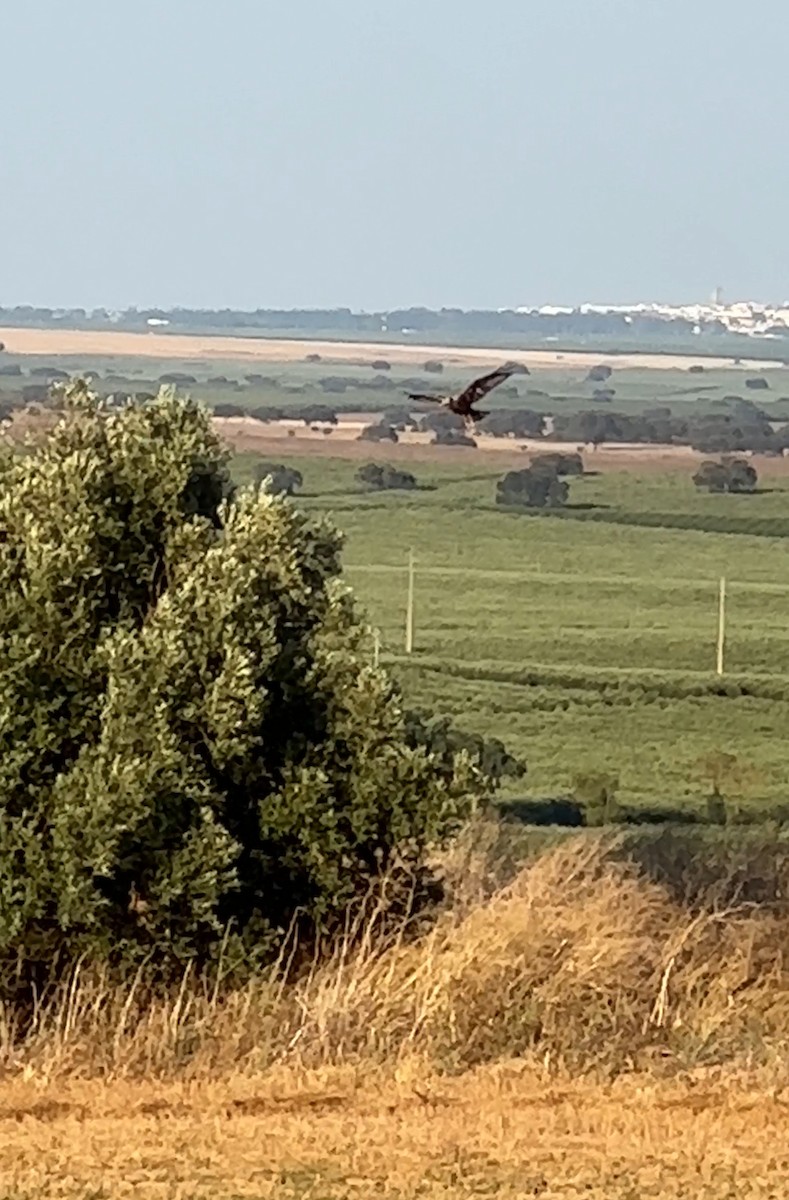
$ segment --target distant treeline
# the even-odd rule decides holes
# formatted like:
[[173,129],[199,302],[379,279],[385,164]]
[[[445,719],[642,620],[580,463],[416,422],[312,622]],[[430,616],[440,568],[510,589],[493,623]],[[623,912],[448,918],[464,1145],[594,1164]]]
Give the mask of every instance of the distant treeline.
[[[647,314],[602,313],[577,311],[554,313],[446,308],[436,310],[418,307],[372,312],[356,312],[349,308],[317,309],[258,309],[251,311],[232,309],[149,308],[114,311],[103,308],[88,310],[81,308],[59,309],[24,305],[0,308],[0,323],[11,326],[147,329],[150,322],[162,322],[175,331],[250,331],[262,334],[282,332],[312,334],[331,333],[350,336],[383,336],[410,333],[437,339],[490,337],[499,338],[613,339],[612,344],[645,341],[685,342],[701,349],[692,321],[678,317],[670,320]],[[710,322],[704,325],[703,336],[726,340],[731,346],[749,347],[747,354],[759,353],[755,339],[731,334],[721,322]]]

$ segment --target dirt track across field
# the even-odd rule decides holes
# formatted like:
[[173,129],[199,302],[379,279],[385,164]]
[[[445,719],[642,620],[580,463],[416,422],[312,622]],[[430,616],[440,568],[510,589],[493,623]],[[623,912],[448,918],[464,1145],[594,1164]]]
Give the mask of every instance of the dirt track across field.
[[[478,347],[456,347],[411,343],[388,343],[187,335],[156,332],[88,331],[0,328],[0,338],[9,354],[96,357],[114,356],[168,359],[245,360],[252,362],[291,362],[303,360],[308,354],[318,354],[327,361],[358,361],[361,357],[384,358],[393,363],[414,365],[433,357],[458,366],[495,365],[506,359],[534,367],[581,367],[607,359],[601,352],[562,352],[543,350],[524,351]],[[631,353],[607,356],[612,365],[623,368],[683,369],[700,360],[708,368],[733,367],[732,358],[705,358],[697,360],[690,356]],[[756,369],[781,366],[776,362],[743,360],[738,366]]]

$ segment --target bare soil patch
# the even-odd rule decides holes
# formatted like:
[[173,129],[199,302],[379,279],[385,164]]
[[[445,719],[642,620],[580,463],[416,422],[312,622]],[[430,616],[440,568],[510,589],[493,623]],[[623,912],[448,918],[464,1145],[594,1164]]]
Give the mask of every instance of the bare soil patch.
[[[691,471],[700,462],[709,457],[687,446],[627,443],[605,444],[593,449],[572,443],[547,440],[497,438],[480,435],[476,448],[443,446],[433,443],[431,434],[411,432],[401,433],[399,443],[358,441],[362,429],[378,420],[380,413],[354,413],[340,418],[329,436],[298,421],[260,422],[250,417],[214,418],[215,425],[225,439],[237,451],[270,454],[413,462],[448,462],[469,463],[483,456],[488,463],[507,467],[527,465],[530,454],[581,451],[587,469],[603,471]],[[754,454],[752,460],[760,475],[777,477],[789,475],[789,459]]]

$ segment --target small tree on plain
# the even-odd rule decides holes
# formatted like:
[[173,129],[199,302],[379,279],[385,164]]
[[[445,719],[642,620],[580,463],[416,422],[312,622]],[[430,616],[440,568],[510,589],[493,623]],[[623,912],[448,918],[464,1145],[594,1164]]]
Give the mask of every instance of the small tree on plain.
[[274,495],[284,495],[293,496],[303,483],[302,473],[295,468],[282,464],[260,462],[255,464],[253,477],[257,486],[265,485],[267,490]]
[[530,465],[532,469],[547,471],[559,476],[581,476],[584,472],[583,460],[580,453],[549,452],[535,455],[531,458]]
[[746,459],[734,457],[725,457],[718,462],[710,460],[703,462],[693,477],[693,482],[698,489],[719,493],[753,493],[756,489],[758,481],[758,473],[751,463]]
[[465,428],[449,428],[445,429],[438,429],[435,433],[432,444],[445,447],[459,447],[476,448],[477,442],[465,432]]
[[370,463],[360,467],[356,474],[356,481],[366,488],[373,490],[414,490],[417,486],[417,482],[413,474],[396,468],[389,464]]
[[569,485],[550,469],[529,467],[521,470],[507,472],[497,484],[496,495],[496,503],[503,506],[527,508],[558,508],[566,504],[569,496]]
[[420,427],[422,431],[438,433],[448,431],[454,431],[461,432],[465,430],[465,422],[461,416],[449,410],[442,408],[437,408],[420,416]]
[[588,372],[586,378],[590,382],[605,382],[612,376],[612,368],[606,364],[599,364],[592,367]]
[[380,442],[387,441],[393,443],[398,443],[398,435],[396,430],[386,420],[379,423],[364,427],[359,435],[357,440],[369,442]]

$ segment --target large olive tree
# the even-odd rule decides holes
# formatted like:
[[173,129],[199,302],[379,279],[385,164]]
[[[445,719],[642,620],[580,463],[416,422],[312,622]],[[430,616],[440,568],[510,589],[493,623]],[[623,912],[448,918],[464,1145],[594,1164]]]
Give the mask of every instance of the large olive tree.
[[402,857],[418,865],[428,847],[449,835],[483,791],[486,773],[466,754],[434,753],[409,721],[387,676],[370,666],[366,633],[340,575],[340,538],[330,527],[310,520],[287,501],[253,488],[232,496],[227,456],[203,408],[165,393],[146,405],[106,411],[83,383],[64,389],[62,418],[50,436],[24,453],[5,453],[0,474],[0,970],[5,993],[81,953],[128,962],[145,957],[166,972],[188,960],[209,961],[221,943],[224,959],[253,963],[269,953],[294,919],[310,931],[338,920],[375,874]]

